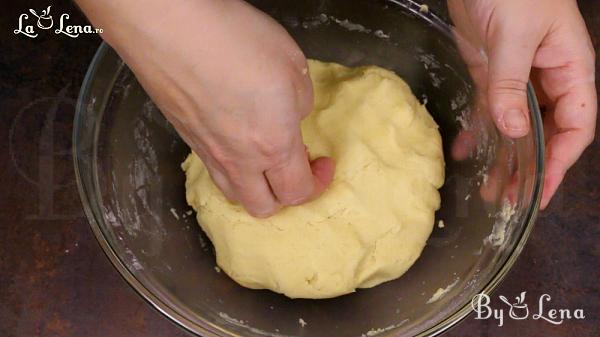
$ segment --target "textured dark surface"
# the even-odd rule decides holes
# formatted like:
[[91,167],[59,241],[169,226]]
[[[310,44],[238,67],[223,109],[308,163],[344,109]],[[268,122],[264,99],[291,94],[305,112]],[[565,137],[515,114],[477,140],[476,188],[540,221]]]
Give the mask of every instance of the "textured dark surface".
[[[32,0],[26,2],[4,2],[0,19],[0,181],[0,317],[0,337],[43,336],[76,336],[81,337],[140,336],[172,337],[188,335],[144,302],[126,283],[112,266],[95,240],[83,215],[76,188],[70,152],[72,119],[78,91],[88,65],[100,41],[96,35],[83,35],[74,39],[47,31],[34,39],[13,34],[19,15],[32,7],[40,10],[50,3]],[[544,308],[582,308],[585,312],[585,320],[571,320],[557,326],[541,320],[514,321],[506,318],[502,328],[493,320],[475,320],[473,314],[444,336],[600,336],[600,176],[600,139],[597,138],[568,175],[557,196],[539,219],[528,243],[513,269],[494,295],[502,294],[511,298],[527,290],[527,302],[536,313],[538,296],[547,292],[553,298]],[[600,1],[588,0],[579,2],[596,46],[600,40]],[[69,13],[72,24],[84,24],[85,20],[70,2],[53,3],[52,13]],[[496,307],[503,307],[496,299]]]

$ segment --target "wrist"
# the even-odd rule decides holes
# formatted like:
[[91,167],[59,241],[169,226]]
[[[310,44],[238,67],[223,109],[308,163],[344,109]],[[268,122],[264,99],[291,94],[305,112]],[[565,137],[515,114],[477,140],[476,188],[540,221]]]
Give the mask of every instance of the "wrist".
[[[195,16],[194,20],[207,21],[207,25],[214,21],[215,13],[222,1],[196,0],[192,2],[183,0],[174,0],[167,2],[160,0],[74,0],[94,26],[103,29],[102,38],[114,48],[118,50],[140,40],[145,36],[168,34],[164,26],[175,24],[177,29],[185,29],[186,23],[190,21],[191,13]],[[194,34],[202,33],[195,30]]]

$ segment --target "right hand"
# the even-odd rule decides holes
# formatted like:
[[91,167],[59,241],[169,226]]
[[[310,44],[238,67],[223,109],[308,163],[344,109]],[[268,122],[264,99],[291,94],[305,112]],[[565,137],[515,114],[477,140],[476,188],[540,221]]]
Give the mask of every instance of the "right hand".
[[282,206],[299,204],[318,197],[333,179],[334,164],[330,158],[319,158],[310,162],[302,140],[300,121],[311,112],[313,105],[312,87],[304,55],[286,31],[269,17],[240,0],[208,1],[191,1],[175,0],[167,4],[159,0],[122,2],[115,0],[79,0],[78,2],[94,24],[104,29],[103,37],[120,55],[132,70],[143,87],[186,142],[205,164],[213,180],[229,200],[242,204],[250,214],[259,217],[271,216]]

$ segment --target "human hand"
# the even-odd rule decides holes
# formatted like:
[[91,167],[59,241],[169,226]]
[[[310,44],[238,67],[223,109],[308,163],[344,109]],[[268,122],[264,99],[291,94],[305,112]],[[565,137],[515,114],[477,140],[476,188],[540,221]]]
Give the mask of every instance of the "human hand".
[[597,109],[597,100],[595,88],[595,54],[589,36],[575,0],[448,0],[451,15],[458,31],[469,41],[485,49],[488,56],[486,67],[470,67],[476,82],[482,83],[491,115],[499,130],[509,137],[518,138],[526,135],[529,131],[529,123],[527,99],[527,83],[531,75],[541,107],[545,107],[544,126],[546,146],[544,188],[540,207],[545,209],[566,173],[594,138]]
[[319,196],[333,179],[334,164],[330,158],[319,158],[310,162],[302,140],[300,125],[301,119],[311,112],[313,103],[312,88],[304,55],[284,29],[266,15],[239,0],[211,1],[176,1],[167,5],[162,1],[133,1],[125,3],[115,0],[78,0],[80,5],[94,24],[104,27],[104,38],[119,53],[156,104],[195,153],[201,157],[215,183],[231,201],[240,202],[253,216],[264,217],[271,215],[284,205],[296,205]]

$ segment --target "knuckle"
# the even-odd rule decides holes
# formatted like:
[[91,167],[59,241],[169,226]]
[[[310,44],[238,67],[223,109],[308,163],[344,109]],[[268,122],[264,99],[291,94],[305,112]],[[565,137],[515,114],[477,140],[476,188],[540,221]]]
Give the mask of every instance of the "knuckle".
[[212,144],[210,143],[205,145],[205,147],[204,152],[214,160],[220,164],[223,164],[228,162],[229,160],[229,156],[223,148],[217,144]]
[[310,79],[308,76],[303,76],[299,83],[294,83],[296,103],[296,107],[300,118],[303,119],[307,117],[312,111],[314,103],[314,93]]
[[275,213],[271,211],[267,212],[265,212],[257,211],[253,209],[246,208],[246,211],[252,216],[258,218],[266,218]]
[[289,205],[297,205],[309,200],[312,196],[314,192],[315,188],[315,184],[305,181],[297,176],[291,176],[287,175],[279,178],[283,178],[286,180],[280,180],[276,192],[277,198],[282,204]]
[[267,217],[275,213],[277,209],[277,205],[272,202],[262,202],[256,199],[256,196],[251,196],[247,194],[240,198],[240,202],[242,205],[251,216],[262,218]]
[[269,137],[261,136],[257,136],[253,141],[255,147],[261,156],[267,160],[271,164],[275,164],[284,163],[288,161],[290,157],[291,151],[291,147],[292,141],[290,137],[286,135],[274,135]]
[[518,79],[502,79],[494,82],[494,83],[491,89],[494,94],[505,94],[522,96],[526,96],[528,82]]
[[242,176],[239,169],[235,167],[231,167],[233,168],[226,169],[226,174],[228,177],[231,187],[240,200],[240,202],[244,203],[244,200],[249,199],[246,192],[248,185],[242,180]]
[[[290,192],[284,193],[279,197],[280,201],[282,204],[291,206],[298,205],[310,199],[312,195],[314,188],[311,187],[307,188],[302,188],[301,190],[297,191]],[[311,186],[310,184],[306,186]]]
[[290,63],[278,63],[273,65],[267,77],[266,89],[270,87],[271,91],[276,91],[289,97],[290,98],[292,97],[294,92],[294,88],[301,83],[301,71],[294,66]]
[[240,165],[239,155],[238,155],[229,147],[218,144],[207,144],[205,151],[206,155],[214,167],[214,169],[221,171],[230,181],[237,181],[242,172]]
[[225,175],[232,182],[237,182],[239,177],[241,176],[241,170],[239,166],[237,161],[235,161],[233,157],[225,152],[226,151],[218,150],[216,151],[214,150],[210,152],[213,159],[222,169],[222,171]]

